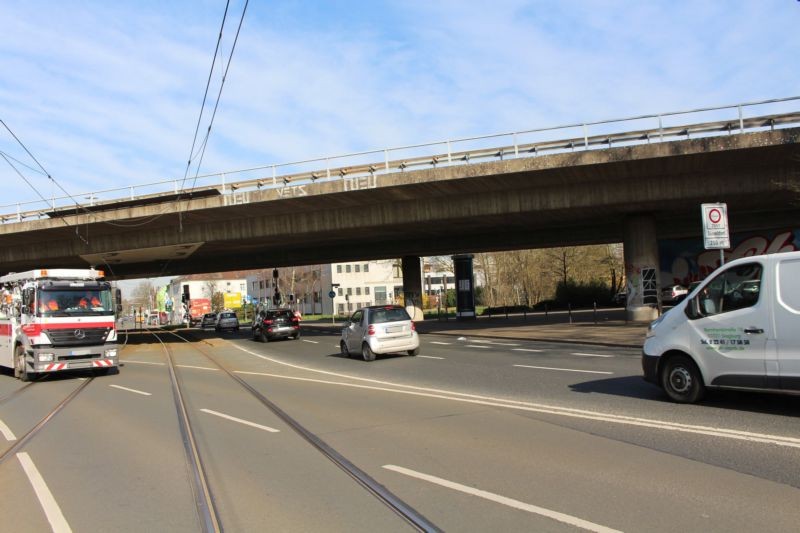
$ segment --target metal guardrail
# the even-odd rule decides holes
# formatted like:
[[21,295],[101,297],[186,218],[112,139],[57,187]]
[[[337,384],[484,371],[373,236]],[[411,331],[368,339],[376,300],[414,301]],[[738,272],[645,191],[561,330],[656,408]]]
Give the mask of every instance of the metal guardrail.
[[[121,202],[152,201],[162,196],[181,194],[186,197],[201,191],[215,191],[223,195],[241,191],[283,187],[337,180],[351,180],[422,167],[427,168],[468,164],[474,161],[527,157],[580,150],[602,149],[617,146],[642,144],[686,138],[739,134],[800,124],[800,96],[730,105],[582,123],[434,142],[270,165],[198,176],[195,181],[212,183],[188,189],[181,189],[181,178],[52,198],[47,204],[41,200],[0,205],[0,223],[11,223],[57,216],[59,211],[72,214],[76,208],[75,198],[87,198],[89,202],[79,206],[88,210]],[[732,112],[735,116],[709,121],[675,125],[664,124],[671,118],[695,114],[723,114]],[[761,106],[786,107],[794,103],[792,111],[745,117],[745,111]],[[613,125],[638,122],[647,124],[655,122],[652,126],[620,131],[601,131]],[[488,141],[507,140],[499,146]]]

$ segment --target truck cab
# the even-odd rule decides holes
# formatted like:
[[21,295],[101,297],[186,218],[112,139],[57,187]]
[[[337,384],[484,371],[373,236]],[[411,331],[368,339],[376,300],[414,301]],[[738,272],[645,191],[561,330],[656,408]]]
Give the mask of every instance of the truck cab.
[[642,364],[645,379],[660,386],[673,401],[684,403],[699,401],[707,389],[723,388],[800,394],[800,251],[742,258],[721,267],[696,288],[682,301],[651,324],[643,347]]

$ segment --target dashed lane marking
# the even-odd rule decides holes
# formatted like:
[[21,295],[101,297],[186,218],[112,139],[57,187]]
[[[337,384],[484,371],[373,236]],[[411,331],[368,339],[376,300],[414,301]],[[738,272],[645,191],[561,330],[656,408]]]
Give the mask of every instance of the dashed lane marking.
[[566,524],[586,530],[601,533],[619,533],[619,531],[569,515],[523,502],[493,493],[437,477],[394,465],[384,465],[382,468],[441,486],[520,510],[546,517]]
[[431,341],[430,344],[443,345],[450,345],[453,343],[445,342],[435,341]]
[[511,350],[514,351],[519,351],[524,352],[539,353],[543,351],[544,350],[538,349],[516,348],[515,348]]
[[491,347],[484,345],[477,345],[467,344],[469,345],[465,345],[465,347],[470,348],[488,349]]
[[176,367],[185,368],[195,369],[206,370],[215,371],[219,370],[217,368],[207,367],[198,366],[186,365],[175,365]]
[[126,363],[140,364],[149,365],[164,366],[165,364],[166,363],[158,362],[139,361],[135,360],[124,360],[121,362]]
[[431,359],[435,359],[440,360],[446,359],[442,357],[430,356],[420,355],[416,357]]
[[7,441],[12,441],[16,440],[16,437],[10,428],[0,419],[0,431],[3,435]]
[[318,341],[308,340],[306,339],[302,339],[303,342],[317,344],[320,342]]
[[151,396],[152,394],[150,393],[137,390],[117,385],[112,384],[108,386],[110,387],[138,394],[147,396]]
[[610,375],[614,372],[604,371],[583,370],[577,369],[568,369],[562,368],[548,367],[525,365],[514,365],[512,366],[524,368],[538,369],[558,371],[573,372],[584,373],[601,374]]
[[51,528],[54,533],[67,533],[72,531],[50,490],[27,452],[19,452],[17,456],[30,482],[50,524]]
[[200,409],[200,411],[222,418],[256,428],[266,431],[274,433],[280,432],[280,430],[248,421],[228,415],[211,410],[207,409]]
[[615,355],[606,354],[584,353],[578,352],[574,352],[570,354],[572,355],[586,357],[592,357],[609,358],[613,358],[614,356]]

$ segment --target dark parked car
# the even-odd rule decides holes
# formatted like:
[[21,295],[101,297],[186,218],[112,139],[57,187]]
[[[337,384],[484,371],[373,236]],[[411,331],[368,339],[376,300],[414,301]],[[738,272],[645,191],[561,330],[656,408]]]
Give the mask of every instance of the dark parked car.
[[284,338],[298,339],[300,335],[300,329],[299,320],[291,309],[273,309],[275,310],[260,311],[253,323],[252,332],[253,340],[257,339],[266,342],[269,340]]

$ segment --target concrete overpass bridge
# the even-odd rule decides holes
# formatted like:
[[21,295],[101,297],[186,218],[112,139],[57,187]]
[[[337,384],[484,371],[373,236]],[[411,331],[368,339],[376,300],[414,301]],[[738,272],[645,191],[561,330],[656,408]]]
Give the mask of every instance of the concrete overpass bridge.
[[[88,204],[51,205],[11,211],[0,218],[0,269],[4,272],[39,267],[102,267],[116,279],[397,257],[403,257],[408,292],[420,293],[419,256],[600,243],[625,242],[627,271],[658,266],[657,238],[701,236],[699,203],[728,202],[732,231],[756,230],[796,224],[800,216],[800,97],[781,100],[695,111],[704,113],[734,111],[734,118],[665,126],[666,119],[684,118],[685,112],[414,146],[429,153],[400,158],[392,157],[408,148],[356,154],[346,164],[331,166],[332,158],[302,162],[313,169],[278,174],[277,165],[255,169],[259,176],[222,176],[218,183],[183,190],[176,181],[171,191],[114,198]],[[780,105],[782,112],[749,116],[747,106]],[[489,140],[502,145],[454,150],[453,145]],[[629,128],[635,124],[658,118],[652,128]],[[628,302],[631,310],[642,308],[642,300]],[[554,139],[532,139],[545,132],[556,135]],[[647,318],[648,310],[631,316]]]

